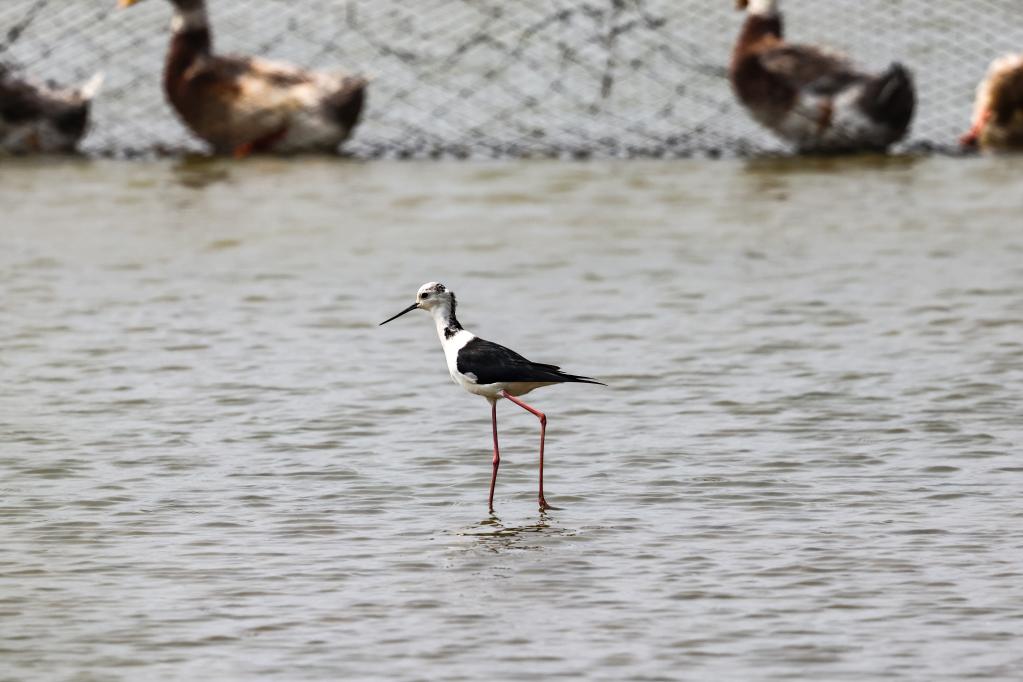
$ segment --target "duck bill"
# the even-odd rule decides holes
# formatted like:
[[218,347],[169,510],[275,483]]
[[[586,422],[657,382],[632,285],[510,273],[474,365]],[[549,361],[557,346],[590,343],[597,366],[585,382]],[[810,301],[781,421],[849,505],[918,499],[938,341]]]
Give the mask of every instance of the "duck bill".
[[418,308],[418,303],[416,303],[403,310],[397,314],[380,323],[378,326],[385,324],[414,310]]
[[121,8],[126,8],[136,4],[140,0],[118,0],[118,6]]

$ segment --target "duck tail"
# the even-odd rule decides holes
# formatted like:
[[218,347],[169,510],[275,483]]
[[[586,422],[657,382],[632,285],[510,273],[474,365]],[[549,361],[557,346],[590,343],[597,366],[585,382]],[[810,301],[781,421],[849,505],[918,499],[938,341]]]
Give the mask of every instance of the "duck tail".
[[913,79],[909,70],[899,63],[893,63],[886,71],[866,84],[860,102],[862,109],[875,121],[886,125],[901,134],[908,128],[913,116],[916,102]]
[[333,119],[340,125],[350,129],[358,123],[365,103],[367,79],[360,76],[350,76],[345,78],[340,88],[326,99],[325,103]]
[[93,99],[101,88],[104,81],[105,77],[103,72],[96,72],[89,80],[84,83],[77,89],[78,97],[84,101],[89,101]]

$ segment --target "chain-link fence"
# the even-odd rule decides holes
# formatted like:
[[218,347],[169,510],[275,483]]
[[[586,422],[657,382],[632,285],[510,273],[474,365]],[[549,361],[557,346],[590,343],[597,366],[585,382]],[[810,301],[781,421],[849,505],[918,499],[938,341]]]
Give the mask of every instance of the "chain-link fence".
[[[733,98],[726,72],[731,47],[743,18],[731,0],[318,0],[208,0],[217,51],[257,55],[312,67],[342,67],[372,76],[365,118],[345,148],[357,156],[673,156],[704,152],[741,153],[781,148],[756,126]],[[172,7],[162,0],[149,0],[130,10],[117,10],[115,0],[4,0],[0,5],[0,61],[35,77],[70,83],[102,70],[107,78],[93,111],[93,125],[83,149],[96,155],[203,148],[174,117],[161,92],[161,74]],[[907,147],[948,149],[967,126],[975,87],[994,55],[1023,49],[1023,3],[1019,0],[784,0],[789,40],[825,45],[850,54],[864,67],[880,68],[897,59],[914,70],[920,101]]]

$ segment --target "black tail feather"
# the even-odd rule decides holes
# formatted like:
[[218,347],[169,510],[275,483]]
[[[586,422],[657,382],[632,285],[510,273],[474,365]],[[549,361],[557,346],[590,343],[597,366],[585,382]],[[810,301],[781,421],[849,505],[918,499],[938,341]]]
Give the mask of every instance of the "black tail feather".
[[584,383],[606,386],[608,385],[593,378],[578,375],[574,375],[563,372],[557,367],[548,365],[535,365],[536,369],[540,370],[540,373],[549,376],[551,381],[562,383]]
[[348,77],[340,90],[329,97],[325,103],[329,109],[334,120],[341,125],[349,129],[353,128],[359,121],[365,103],[366,95],[367,79],[360,77]]
[[562,371],[559,366],[548,364],[529,361],[530,369],[538,376],[544,377],[541,381],[547,379],[551,381],[563,383],[586,383],[606,386],[608,385],[593,378],[577,375],[573,375]]
[[582,383],[606,386],[608,385],[592,378],[576,375],[562,375],[569,378],[562,380],[566,383]]
[[916,102],[914,85],[911,73],[901,64],[893,63],[888,70],[874,79],[865,87],[861,100],[861,108],[875,121],[885,124],[901,135],[908,128],[913,116]]

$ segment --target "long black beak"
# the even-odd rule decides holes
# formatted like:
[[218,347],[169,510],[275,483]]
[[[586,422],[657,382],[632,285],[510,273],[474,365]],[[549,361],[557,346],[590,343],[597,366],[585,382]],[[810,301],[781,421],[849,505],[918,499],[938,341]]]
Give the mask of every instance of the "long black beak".
[[418,303],[415,303],[400,312],[392,317],[382,322],[378,326],[385,324],[409,312],[418,308]]

